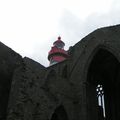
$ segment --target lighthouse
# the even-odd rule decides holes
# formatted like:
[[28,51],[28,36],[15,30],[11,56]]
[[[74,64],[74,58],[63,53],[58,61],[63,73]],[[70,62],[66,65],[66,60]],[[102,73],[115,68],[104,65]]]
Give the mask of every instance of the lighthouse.
[[50,62],[50,66],[59,62],[63,61],[68,58],[68,54],[67,51],[64,50],[65,43],[62,41],[60,35],[57,40],[54,42],[52,47],[48,54],[48,59]]

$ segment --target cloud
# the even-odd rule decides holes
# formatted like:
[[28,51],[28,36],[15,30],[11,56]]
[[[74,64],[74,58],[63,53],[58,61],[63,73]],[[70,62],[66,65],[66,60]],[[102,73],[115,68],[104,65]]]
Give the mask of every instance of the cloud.
[[92,13],[83,20],[84,19],[80,19],[79,15],[74,14],[70,11],[65,9],[60,21],[60,31],[61,31],[63,35],[66,40],[64,41],[68,44],[66,45],[69,46],[74,45],[74,43],[79,41],[81,38],[85,37],[85,36],[98,28],[105,27],[105,26],[109,26],[117,24],[120,24],[120,5],[118,0],[114,0],[109,9],[110,10],[104,13],[98,12],[96,12]]

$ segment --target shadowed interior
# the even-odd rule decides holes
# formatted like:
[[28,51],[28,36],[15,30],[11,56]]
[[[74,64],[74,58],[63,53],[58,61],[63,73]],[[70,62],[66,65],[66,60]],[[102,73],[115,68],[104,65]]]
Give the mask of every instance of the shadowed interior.
[[52,116],[51,120],[68,120],[67,114],[63,106],[60,106],[57,108],[56,109]]
[[[101,120],[105,119],[106,120],[120,120],[120,95],[119,93],[120,89],[119,84],[120,86],[120,64],[116,57],[110,52],[106,50],[100,48],[94,56],[90,64],[88,71],[87,82],[88,82],[87,89],[87,108],[90,120],[96,119]],[[96,88],[98,85],[102,85],[104,90],[104,94],[105,110],[105,118],[99,114],[99,110],[96,93]],[[90,97],[91,96],[93,97]]]

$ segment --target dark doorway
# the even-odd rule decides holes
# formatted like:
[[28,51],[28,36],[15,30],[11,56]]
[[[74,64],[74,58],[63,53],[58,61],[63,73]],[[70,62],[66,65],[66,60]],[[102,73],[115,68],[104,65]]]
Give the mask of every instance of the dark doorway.
[[68,120],[67,114],[66,111],[65,111],[63,106],[60,106],[57,108],[56,109],[52,116],[51,120]]
[[[97,53],[94,56],[91,62],[88,70],[87,83],[87,108],[89,119],[87,120],[94,120],[92,119],[101,120],[120,120],[120,92],[119,94],[120,88],[120,64],[116,57],[110,52],[104,49],[99,49]],[[101,93],[99,94],[98,93],[98,87],[100,91],[102,89]],[[101,98],[98,98],[99,96],[97,95],[100,95]],[[99,103],[101,102],[101,106]],[[101,99],[101,101],[99,100]]]

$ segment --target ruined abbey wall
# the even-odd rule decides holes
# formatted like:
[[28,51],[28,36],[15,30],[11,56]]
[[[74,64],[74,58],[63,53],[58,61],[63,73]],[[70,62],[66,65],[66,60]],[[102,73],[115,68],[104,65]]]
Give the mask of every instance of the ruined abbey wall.
[[[120,80],[119,82],[120,74],[120,25],[98,29],[91,33],[79,42],[69,49],[69,59],[49,67],[45,67],[33,60],[27,57],[23,58],[18,54],[11,49],[4,45],[5,44],[0,43],[0,73],[1,77],[0,82],[0,120],[102,120],[106,118],[106,120],[120,120],[120,102],[119,104],[120,98],[119,92],[120,90]],[[96,89],[97,85],[102,85],[104,90],[105,112],[104,117],[101,115],[97,100]]]

